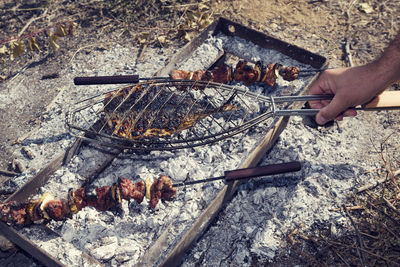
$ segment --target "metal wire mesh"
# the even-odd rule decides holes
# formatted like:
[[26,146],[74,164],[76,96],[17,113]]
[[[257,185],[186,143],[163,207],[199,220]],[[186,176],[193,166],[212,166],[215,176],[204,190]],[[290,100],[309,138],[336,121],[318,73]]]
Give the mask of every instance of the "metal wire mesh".
[[247,130],[254,125],[264,121],[273,115],[268,106],[270,98],[250,91],[246,86],[234,86],[204,81],[195,81],[157,80],[140,83],[101,94],[76,103],[75,108],[67,113],[66,120],[67,127],[74,133],[87,141],[100,143],[101,145],[137,150],[170,150],[193,147],[212,143],[226,138]]

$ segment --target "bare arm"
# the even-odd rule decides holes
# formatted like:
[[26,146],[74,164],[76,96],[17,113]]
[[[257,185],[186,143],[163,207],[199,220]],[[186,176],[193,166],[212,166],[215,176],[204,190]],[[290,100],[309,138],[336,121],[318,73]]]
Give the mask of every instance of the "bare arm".
[[366,103],[389,86],[400,79],[400,32],[397,36],[385,50],[379,59],[365,65],[347,68],[339,68],[325,71],[312,85],[309,90],[309,94],[333,94],[336,96],[330,101],[314,101],[310,102],[311,108],[317,108],[322,110],[316,116],[317,123],[322,124],[334,119],[342,120],[344,116],[356,116],[356,111],[349,108]]

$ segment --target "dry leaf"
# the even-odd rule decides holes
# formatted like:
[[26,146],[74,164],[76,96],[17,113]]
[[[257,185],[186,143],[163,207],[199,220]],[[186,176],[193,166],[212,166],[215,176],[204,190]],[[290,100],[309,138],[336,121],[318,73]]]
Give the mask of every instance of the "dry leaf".
[[30,38],[28,42],[29,50],[32,51],[36,51],[40,52],[40,49],[36,41],[36,39],[37,38],[33,37],[31,38]]
[[0,82],[1,82],[5,81],[7,77],[2,75],[0,75]]
[[168,40],[167,36],[160,36],[158,37],[157,38],[158,42],[163,46],[168,44],[169,42],[169,38]]
[[210,25],[212,23],[211,16],[211,15],[206,13],[199,22],[199,25],[200,29],[203,29]]
[[51,48],[53,51],[57,51],[59,49],[59,45],[56,42],[57,36],[56,36],[52,34],[50,34],[49,39],[49,44]]
[[149,41],[150,33],[148,32],[142,32],[137,38],[139,43],[142,44],[148,43]]
[[362,3],[358,4],[360,5],[360,10],[366,13],[366,14],[370,14],[370,13],[374,12],[374,10],[372,6],[370,4],[366,3]]
[[7,47],[4,45],[0,48],[0,54],[6,54],[8,51]]
[[63,26],[59,24],[58,26],[57,24],[57,27],[54,33],[55,36],[59,37],[63,37],[67,35],[67,32]]
[[198,9],[201,10],[209,10],[210,8],[210,6],[205,4],[206,3],[199,3],[198,5]]
[[183,39],[189,42],[190,42],[192,38],[192,34],[189,33],[185,31],[184,36],[183,34]]
[[10,60],[13,60],[18,57],[22,55],[25,51],[25,44],[21,41],[11,41],[10,44]]
[[68,30],[67,33],[69,35],[73,35],[73,32],[74,34],[76,24],[75,23],[71,21],[69,24]]

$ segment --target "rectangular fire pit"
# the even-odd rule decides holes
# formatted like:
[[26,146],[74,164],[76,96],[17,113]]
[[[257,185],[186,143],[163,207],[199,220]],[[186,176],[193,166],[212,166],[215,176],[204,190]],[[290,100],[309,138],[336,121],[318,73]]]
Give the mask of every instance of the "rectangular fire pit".
[[[176,199],[170,202],[160,203],[155,210],[148,209],[146,201],[141,204],[123,204],[124,216],[119,217],[111,212],[100,212],[90,208],[85,208],[71,219],[61,222],[50,222],[47,226],[36,225],[17,230],[2,223],[0,226],[4,235],[47,265],[117,265],[122,264],[142,266],[173,266],[179,264],[184,254],[202,234],[226,202],[232,197],[238,186],[238,182],[228,183],[216,182],[179,189]],[[101,147],[81,141],[86,139],[78,138],[65,153],[60,155],[7,200],[22,201],[39,193],[50,192],[58,198],[65,198],[69,187],[76,189],[84,183],[93,187],[112,185],[119,177],[124,176],[132,180],[154,178],[163,172],[177,182],[188,179],[198,179],[220,175],[226,170],[256,166],[261,158],[272,146],[288,122],[288,117],[273,118],[254,127],[244,133],[212,145],[173,151],[154,151],[147,153],[137,153],[123,154],[121,149]],[[209,68],[224,54],[223,60],[232,66],[240,59],[254,62],[259,60],[297,66],[301,69],[319,69],[326,66],[325,58],[225,19],[220,18],[176,54],[165,67],[157,72],[155,76],[167,76],[172,70],[181,69],[190,71]],[[292,82],[278,80],[276,87],[267,87],[256,84],[249,86],[250,90],[271,95],[297,95],[302,93],[314,78],[313,76],[304,76]],[[260,103],[260,112],[264,111]]]

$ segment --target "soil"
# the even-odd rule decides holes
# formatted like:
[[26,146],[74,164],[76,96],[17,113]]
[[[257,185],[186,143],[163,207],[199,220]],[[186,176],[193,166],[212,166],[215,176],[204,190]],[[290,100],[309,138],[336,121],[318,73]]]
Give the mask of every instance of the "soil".
[[[193,10],[209,15],[213,18],[223,16],[277,38],[327,57],[331,67],[362,64],[372,60],[380,54],[397,32],[400,21],[400,2],[387,0],[349,1],[342,0],[334,1],[315,0],[305,1],[276,0],[204,1],[205,7],[200,7],[197,1],[132,1],[132,6],[124,6],[124,1],[82,1],[20,1],[8,0],[0,4],[0,49],[4,41],[18,34],[31,19],[43,15],[40,19],[33,21],[24,33],[34,32],[59,22],[72,20],[78,23],[79,27],[72,36],[68,36],[59,40],[60,49],[54,52],[44,47],[39,54],[26,54],[13,61],[5,57],[1,58],[2,67],[0,75],[6,78],[0,86],[0,170],[9,170],[15,155],[22,147],[14,142],[35,130],[45,118],[46,109],[62,88],[67,88],[73,84],[57,78],[69,67],[72,59],[78,55],[89,55],[92,51],[108,49],[116,44],[124,46],[136,46],[144,49],[148,46],[164,47],[167,51],[184,46],[185,42],[180,31],[170,26],[183,22],[190,25],[186,15]],[[40,265],[20,250],[11,249],[0,253],[0,265],[25,265],[27,260]],[[186,31],[193,35],[202,29],[196,26]],[[168,43],[161,42],[158,36],[168,36]],[[5,182],[10,176],[0,175],[0,183]],[[346,46],[351,56],[351,61],[346,54]],[[3,192],[3,199],[11,192]],[[22,158],[28,156],[20,152]],[[396,90],[399,85],[393,85]],[[117,71],[113,69],[111,75]]]

